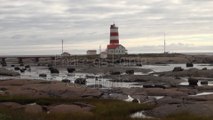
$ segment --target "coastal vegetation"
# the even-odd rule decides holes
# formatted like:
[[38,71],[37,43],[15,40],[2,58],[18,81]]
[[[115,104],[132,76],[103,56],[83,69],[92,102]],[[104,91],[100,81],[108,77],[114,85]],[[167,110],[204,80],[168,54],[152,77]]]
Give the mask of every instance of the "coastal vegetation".
[[76,102],[80,103],[78,102],[94,105],[95,107],[89,112],[80,112],[60,113],[47,113],[31,114],[23,112],[23,109],[19,109],[14,111],[9,108],[6,108],[0,107],[0,120],[72,120],[70,119],[77,120],[114,120],[127,120],[131,119],[130,116],[133,113],[138,111],[151,109],[153,106],[142,104],[133,103],[129,103],[124,101],[115,100],[111,100],[107,99],[108,100],[100,99],[71,99],[51,98],[38,98],[36,99],[17,96],[12,96],[14,97],[8,96],[1,96],[0,98],[0,102],[13,102],[18,103],[23,105],[32,103],[36,103],[40,105],[46,105],[51,106],[49,105],[66,104],[72,104]]
[[[140,120],[143,118],[131,118],[130,115],[138,111],[145,110],[149,110],[156,106],[154,106],[143,104],[131,103],[123,101],[115,100],[93,99],[72,99],[50,98],[30,98],[14,96],[13,97],[9,96],[1,96],[0,98],[0,102],[14,102],[22,104],[22,105],[27,104],[34,102],[40,105],[45,105],[66,104],[72,104],[76,102],[80,102],[90,104],[96,106],[90,111],[92,112],[81,112],[59,113],[41,113],[35,114],[23,112],[23,109],[11,110],[10,108],[6,108],[0,107],[0,120]],[[163,118],[160,119],[162,120],[212,120],[212,117],[207,117],[196,115],[195,115],[185,112],[181,113],[179,113],[170,115]],[[153,118],[153,120],[159,120],[154,118]]]

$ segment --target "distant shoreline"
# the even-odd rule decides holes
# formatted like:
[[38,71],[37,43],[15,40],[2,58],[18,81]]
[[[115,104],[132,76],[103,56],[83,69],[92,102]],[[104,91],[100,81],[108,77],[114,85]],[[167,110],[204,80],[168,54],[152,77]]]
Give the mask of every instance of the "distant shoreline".
[[[213,52],[170,52],[167,54],[177,54],[192,55],[213,55]],[[0,57],[3,56],[7,56],[11,57],[15,56],[19,57],[24,56],[54,56],[58,55],[58,56],[61,54],[47,54],[49,55],[45,54],[30,54],[32,55],[24,54],[23,55],[19,54],[15,55],[15,54],[10,55],[2,54],[4,55],[0,55]],[[163,53],[162,53],[158,52],[160,53],[156,52],[148,52],[146,53],[129,53],[126,55],[137,55],[141,54],[139,55],[154,54],[165,54]],[[78,54],[73,54],[71,53],[72,56],[88,56],[85,54],[80,53]]]
[[182,53],[180,54],[193,55],[213,55],[213,52],[191,52],[187,53]]

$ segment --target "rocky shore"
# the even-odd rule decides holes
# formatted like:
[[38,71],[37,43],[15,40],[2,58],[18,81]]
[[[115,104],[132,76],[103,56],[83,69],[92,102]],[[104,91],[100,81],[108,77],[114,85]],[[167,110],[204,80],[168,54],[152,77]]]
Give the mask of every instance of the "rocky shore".
[[[205,95],[205,93],[203,89],[199,87],[195,88],[187,87],[182,87],[178,88],[169,88],[165,89],[161,88],[122,88],[124,89],[119,88],[111,90],[108,92],[105,91],[105,95],[102,96],[105,98],[127,100],[128,102],[128,98],[131,102],[136,102],[142,104],[148,104],[156,106],[151,110],[145,111],[146,116],[151,116],[157,118],[164,117],[169,115],[183,112],[183,111],[188,113],[197,114],[203,113],[204,116],[211,116],[213,111],[213,87],[209,87],[208,92],[206,92],[210,94]],[[131,96],[131,99],[129,99],[129,96]],[[109,93],[111,94],[106,94]],[[201,93],[200,95],[198,94]]]
[[[72,73],[91,73],[95,75],[86,76],[84,84],[86,84],[86,78],[92,78],[97,82],[101,77],[113,83],[130,83],[138,87],[125,88],[115,87],[106,87],[103,85],[98,85],[96,84],[87,86],[70,83],[70,80],[66,79],[61,81],[27,80],[29,79],[16,80],[12,79],[0,81],[0,108],[9,108],[12,110],[22,109],[27,113],[67,113],[75,111],[81,113],[92,114],[91,110],[97,106],[83,102],[75,102],[79,99],[114,100],[118,100],[136,103],[142,105],[140,104],[155,106],[151,109],[144,111],[144,114],[155,118],[159,118],[185,111],[194,114],[198,114],[202,113],[203,116],[211,116],[213,112],[213,87],[211,83],[213,80],[213,70],[204,68],[200,69],[193,68],[189,69],[175,68],[171,71],[163,72],[155,72],[150,69],[143,69],[143,67],[135,67],[116,64],[117,65],[100,66],[86,65],[74,66],[68,74],[72,75]],[[190,56],[179,56],[171,56],[166,58],[161,56],[154,58],[149,58],[149,63],[169,63],[176,62],[174,63],[191,62],[203,62],[212,64],[212,56],[202,60],[202,56],[198,57]],[[4,68],[0,68],[0,75],[5,76],[16,76],[21,75],[17,72],[11,71]],[[65,100],[65,103],[55,104],[49,104],[49,101],[59,98]],[[77,100],[68,104],[67,104],[66,98],[68,100]],[[26,103],[22,103],[21,99],[27,99]],[[32,99],[39,99],[38,101],[31,103]],[[10,98],[17,97],[18,102]],[[181,85],[182,82],[187,82],[187,85]],[[46,102],[43,98],[47,99]]]
[[[91,89],[84,86],[81,86],[76,84],[68,83],[70,84],[59,82],[55,82],[39,80],[1,80],[0,83],[0,109],[8,108],[11,110],[17,110],[22,109],[27,113],[39,114],[42,113],[63,113],[77,112],[90,113],[90,111],[94,106],[87,104],[79,102],[80,103],[65,104],[67,103],[53,105],[39,104],[35,103],[31,103],[31,101],[38,99],[43,99],[47,101],[47,103],[53,100],[58,98],[63,99],[91,99],[96,98],[96,99],[100,98],[102,94],[99,90],[95,89]],[[14,101],[16,100],[17,102]]]
[[[50,81],[34,80],[2,80],[0,83],[0,94],[1,98],[4,98],[4,96],[24,96],[24,98],[36,99],[41,98],[47,98],[52,99],[56,98],[73,99],[86,99],[90,98],[101,99],[114,99],[118,100],[135,102],[142,104],[147,104],[157,106],[151,110],[145,111],[146,115],[157,117],[161,117],[183,111],[191,112],[195,114],[200,113],[204,113],[204,115],[212,115],[211,113],[213,112],[213,87],[210,86],[206,87],[202,86],[192,87],[180,87],[158,88],[123,88],[101,89],[88,88],[85,86],[81,86],[74,84],[70,83],[54,82]],[[56,112],[57,113],[66,113],[67,111],[71,111],[86,112],[90,113],[90,110],[95,106],[83,103],[62,104],[47,106],[49,105],[41,105],[34,103],[22,104],[11,101],[4,102],[5,99],[1,99],[0,107],[8,107],[12,109],[16,109],[21,108],[27,112],[34,113],[41,113],[45,110],[52,113]],[[202,93],[207,91],[212,93],[212,94],[202,95],[197,94]],[[128,100],[130,96],[132,99]]]

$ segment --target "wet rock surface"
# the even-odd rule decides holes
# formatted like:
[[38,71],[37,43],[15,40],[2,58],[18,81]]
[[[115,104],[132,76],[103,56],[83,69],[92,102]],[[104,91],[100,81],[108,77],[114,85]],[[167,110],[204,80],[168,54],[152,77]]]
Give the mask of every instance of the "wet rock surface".
[[69,83],[72,82],[68,79],[63,79],[62,82],[65,83]]
[[86,80],[85,78],[78,78],[74,81],[76,84],[85,85],[87,81]]
[[169,72],[165,72],[157,73],[161,76],[166,76],[181,77],[200,77],[213,78],[213,70],[201,70],[194,68],[191,69],[182,71]]
[[43,74],[39,74],[39,77],[47,77],[47,74],[41,73]]
[[175,67],[173,70],[173,72],[177,72],[185,70],[184,69],[180,67]]
[[52,73],[59,74],[59,70],[58,69],[53,67],[49,67],[50,72]]
[[188,79],[189,85],[190,86],[197,86],[198,84],[198,80],[196,79],[190,78]]
[[186,67],[193,67],[194,66],[193,63],[186,63]]
[[183,81],[184,80],[178,79],[176,79],[172,77],[163,77],[163,76],[161,77],[149,75],[124,75],[120,76],[104,76],[107,78],[113,79],[110,81],[117,82],[129,82],[142,83],[140,84],[147,86],[148,88],[148,85],[155,87],[166,87],[178,85],[179,83]]
[[6,68],[0,68],[0,75],[5,76],[18,76],[21,75],[17,72],[10,70],[4,69]]
[[126,74],[131,75],[135,74],[134,73],[134,70],[126,70]]
[[67,69],[68,73],[72,73],[76,71],[76,69],[74,68],[68,67]]
[[124,66],[118,66],[114,65],[116,66],[110,66],[112,67],[108,66],[97,67],[91,66],[93,67],[89,66],[83,66],[78,69],[76,69],[76,72],[92,73],[95,74],[110,74],[111,71],[115,71],[117,72],[124,73],[128,70],[134,70],[134,72],[139,72],[148,73],[152,71],[151,69],[135,68],[128,67]]

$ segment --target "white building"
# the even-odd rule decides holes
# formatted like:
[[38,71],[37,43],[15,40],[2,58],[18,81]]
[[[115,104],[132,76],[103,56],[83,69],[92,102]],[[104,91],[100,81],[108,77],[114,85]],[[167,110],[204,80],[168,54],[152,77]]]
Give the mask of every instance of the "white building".
[[97,50],[88,50],[87,53],[87,55],[97,55]]
[[121,45],[115,45],[113,46],[108,46],[107,51],[108,54],[120,55],[127,54],[127,51],[125,47]]
[[105,59],[109,56],[108,55],[107,52],[101,52],[100,54],[100,58]]

